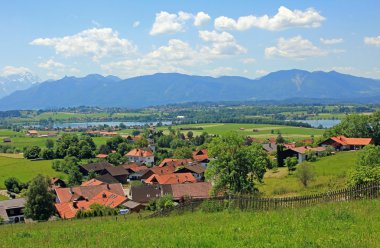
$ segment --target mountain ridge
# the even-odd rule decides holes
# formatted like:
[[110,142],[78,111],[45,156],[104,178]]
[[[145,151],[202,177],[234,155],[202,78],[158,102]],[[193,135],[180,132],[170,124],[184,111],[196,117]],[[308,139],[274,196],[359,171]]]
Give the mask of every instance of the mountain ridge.
[[245,101],[282,100],[296,98],[349,100],[370,98],[375,100],[380,94],[380,80],[354,76],[333,71],[328,72],[318,71],[312,72],[296,69],[272,72],[255,80],[238,76],[222,76],[217,78],[209,76],[188,75],[179,73],[160,73],[123,79],[111,75],[107,76],[92,74],[81,78],[75,77],[65,77],[58,80],[42,82],[27,89],[14,92],[0,100],[0,110],[21,109],[38,109],[83,106],[116,107],[130,107],[134,108],[177,103],[209,101],[213,102],[224,101]]

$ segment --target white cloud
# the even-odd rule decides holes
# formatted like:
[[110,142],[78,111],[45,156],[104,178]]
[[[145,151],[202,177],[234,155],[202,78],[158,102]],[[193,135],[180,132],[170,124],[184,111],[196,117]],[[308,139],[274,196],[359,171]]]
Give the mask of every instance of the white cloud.
[[39,62],[38,67],[45,69],[60,68],[64,68],[65,66],[65,65],[59,62],[54,61],[53,59],[50,59],[45,62],[40,63]]
[[119,55],[124,56],[134,52],[138,49],[127,39],[120,38],[118,32],[114,31],[110,28],[93,28],[91,29],[84,30],[79,33],[69,36],[54,38],[40,38],[33,40],[30,44],[34,45],[49,46],[53,47],[57,54],[61,54],[66,57],[81,56],[91,56],[96,61],[101,58],[113,55]]
[[268,71],[267,71],[263,69],[258,69],[258,71],[257,69],[255,73],[258,75],[264,75],[268,74]]
[[199,31],[199,36],[203,41],[208,42],[212,42],[211,47],[206,46],[202,48],[202,53],[217,55],[225,55],[240,54],[248,52],[245,48],[240,45],[236,43],[235,38],[231,34],[227,32],[207,31]]
[[134,27],[132,28],[137,28],[140,24],[140,22],[139,21],[135,21],[132,26]]
[[267,58],[274,57],[283,57],[295,59],[302,59],[308,57],[316,57],[328,55],[328,51],[323,50],[315,46],[310,40],[304,39],[300,36],[297,36],[289,39],[282,38],[282,37],[278,39],[277,46],[265,48],[265,54]]
[[223,76],[227,76],[236,75],[237,70],[235,68],[227,67],[219,67],[209,70],[205,70],[205,72],[209,75],[216,77]]
[[185,21],[186,21],[191,18],[191,14],[182,11],[177,14],[172,14],[164,11],[160,11],[162,12],[156,14],[155,22],[154,23],[150,32],[150,35],[155,35],[173,33],[184,31],[184,27]]
[[208,24],[211,19],[211,18],[207,13],[200,11],[202,12],[198,12],[197,15],[194,16],[194,20],[193,24],[196,26],[202,26]]
[[241,60],[243,62],[241,63],[248,64],[255,63],[256,61],[256,59],[254,58],[245,58]]
[[364,43],[368,45],[373,45],[377,47],[380,47],[380,35],[376,37],[365,37],[364,39]]
[[320,38],[320,42],[323,44],[328,45],[338,44],[343,42],[344,40],[341,38],[336,38],[328,39]]
[[260,17],[251,15],[239,17],[237,20],[228,17],[222,16],[215,19],[214,24],[215,28],[219,30],[235,30],[242,31],[247,30],[253,28],[258,28],[273,31],[281,30],[293,27],[316,28],[320,26],[321,22],[326,19],[318,12],[312,8],[306,9],[305,11],[297,10],[290,10],[282,5],[275,16],[271,17],[267,15],[261,16]]
[[32,72],[29,68],[23,67],[5,66],[0,72],[0,76],[5,77],[11,76],[14,75],[21,74],[32,73]]

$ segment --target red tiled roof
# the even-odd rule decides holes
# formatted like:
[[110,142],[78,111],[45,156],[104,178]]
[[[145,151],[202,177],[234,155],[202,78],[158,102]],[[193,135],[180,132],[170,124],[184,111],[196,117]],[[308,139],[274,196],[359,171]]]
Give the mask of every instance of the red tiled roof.
[[156,166],[149,169],[153,172],[153,173],[158,175],[171,174],[175,172],[176,168],[174,165],[167,165],[169,166],[160,167]]
[[131,151],[126,154],[126,156],[131,157],[148,157],[153,156],[153,153],[151,151],[142,149],[132,149]]
[[332,137],[330,138],[334,141],[342,145],[367,145],[371,143],[372,141],[372,139],[370,138],[348,138],[342,135],[343,136]]
[[81,186],[93,186],[105,184],[105,183],[94,178],[95,179],[91,179],[82,183]]
[[175,167],[180,166],[184,166],[192,162],[192,159],[179,159],[167,158],[165,159],[157,166],[162,167],[172,165],[177,166]]
[[193,152],[193,159],[198,161],[202,161],[208,159],[208,151],[207,149],[203,149],[195,152]]
[[209,193],[212,187],[210,182],[199,182],[198,183],[184,184],[175,184],[171,185],[171,187],[173,199],[177,200],[181,198],[186,196],[197,199],[201,199],[208,198],[210,197]]
[[169,184],[188,183],[195,183],[197,182],[193,175],[190,173],[179,173],[175,174],[168,174],[160,175],[154,174],[149,177],[145,182],[145,183],[150,184],[156,183],[161,184]]
[[300,147],[290,148],[290,149],[299,153],[304,154],[309,151],[317,152],[321,152],[326,150],[326,148],[324,147],[318,147],[314,148],[307,146],[302,146],[304,147]]
[[126,170],[130,170],[134,172],[135,172],[148,169],[148,167],[144,165],[140,165],[136,163],[132,163],[130,164],[126,164],[122,165]]

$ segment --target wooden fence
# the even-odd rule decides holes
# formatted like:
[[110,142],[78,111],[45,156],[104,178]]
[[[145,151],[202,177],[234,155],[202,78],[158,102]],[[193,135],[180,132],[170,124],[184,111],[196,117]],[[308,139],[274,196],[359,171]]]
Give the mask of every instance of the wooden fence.
[[181,203],[176,206],[157,211],[146,218],[148,218],[168,215],[175,212],[180,213],[187,211],[193,211],[199,208],[203,201],[208,201],[211,207],[219,209],[234,208],[244,211],[262,211],[283,208],[295,208],[314,205],[329,202],[336,202],[349,201],[361,199],[372,199],[380,197],[380,182],[375,183],[365,184],[354,187],[323,193],[311,195],[279,198],[261,198],[256,196],[246,195],[229,195],[221,197],[214,197],[207,199],[193,199],[183,203]]

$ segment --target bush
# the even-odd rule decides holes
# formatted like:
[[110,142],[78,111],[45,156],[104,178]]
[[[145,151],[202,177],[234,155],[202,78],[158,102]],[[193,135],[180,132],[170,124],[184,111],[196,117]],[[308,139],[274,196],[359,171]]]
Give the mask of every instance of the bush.
[[297,176],[300,181],[304,187],[308,187],[307,186],[309,182],[310,181],[314,179],[315,175],[314,171],[311,165],[308,165],[304,163],[302,164],[300,164],[298,169],[297,170]]

